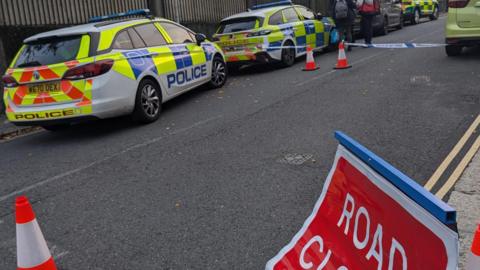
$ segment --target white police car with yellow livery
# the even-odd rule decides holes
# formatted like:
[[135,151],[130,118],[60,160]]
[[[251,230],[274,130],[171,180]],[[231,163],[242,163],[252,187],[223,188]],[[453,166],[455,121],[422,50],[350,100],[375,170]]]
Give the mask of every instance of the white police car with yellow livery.
[[[4,99],[8,120],[17,125],[31,125],[42,126],[50,130],[54,130],[74,122],[92,118],[106,118],[130,114],[139,122],[148,123],[158,120],[162,103],[203,84],[207,84],[213,88],[223,87],[227,78],[224,55],[218,46],[208,41],[203,34],[196,34],[190,30],[169,20],[150,17],[148,10],[136,10],[125,13],[93,18],[89,24],[60,29],[39,34],[26,39],[22,47],[2,78],[4,86]],[[145,19],[124,19],[135,15],[147,16]]]
[[214,41],[224,50],[228,64],[232,67],[237,67],[249,62],[258,62],[263,63],[278,62],[286,66],[292,66],[296,58],[306,54],[307,45],[313,49],[334,48],[338,43],[338,34],[333,19],[314,12],[306,7],[294,4],[289,0],[256,5],[248,11],[231,16],[222,20],[214,37]]

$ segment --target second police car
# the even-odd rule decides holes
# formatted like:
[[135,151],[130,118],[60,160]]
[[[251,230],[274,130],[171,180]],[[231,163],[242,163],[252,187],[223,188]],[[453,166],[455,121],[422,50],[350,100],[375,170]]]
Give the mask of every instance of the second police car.
[[[93,18],[91,23],[42,33],[27,39],[3,77],[4,89],[4,99],[8,120],[17,125],[33,125],[42,126],[50,130],[55,130],[76,121],[92,118],[106,118],[130,114],[139,122],[149,123],[158,120],[162,103],[198,86],[206,84],[213,88],[221,87],[225,84],[227,77],[224,55],[218,46],[206,40],[204,35],[195,33],[180,25],[168,20],[151,18],[148,10],[137,10],[120,14]],[[123,18],[131,15],[147,15],[147,19],[127,19]]]
[[338,35],[335,29],[335,24],[331,18],[324,17],[320,14],[315,14],[305,6],[293,5],[291,1],[281,1],[267,4],[256,5],[248,11],[228,17],[222,20],[213,40],[223,49],[228,63],[234,68],[246,62],[279,62],[285,66],[292,66],[296,58],[305,54],[307,45],[313,48],[325,48],[331,45],[335,46],[338,41]]

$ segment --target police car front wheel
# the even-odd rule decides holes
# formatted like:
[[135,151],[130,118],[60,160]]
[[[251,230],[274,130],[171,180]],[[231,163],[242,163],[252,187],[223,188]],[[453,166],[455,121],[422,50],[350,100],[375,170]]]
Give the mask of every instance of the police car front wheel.
[[156,82],[151,79],[145,79],[140,82],[137,92],[135,104],[135,108],[133,113],[133,117],[135,121],[143,123],[150,123],[156,121],[159,117],[161,109],[161,93],[160,88]]
[[223,59],[219,56],[215,56],[212,63],[212,75],[211,79],[209,83],[210,88],[219,88],[223,86],[226,82],[227,78],[227,70],[226,65]]

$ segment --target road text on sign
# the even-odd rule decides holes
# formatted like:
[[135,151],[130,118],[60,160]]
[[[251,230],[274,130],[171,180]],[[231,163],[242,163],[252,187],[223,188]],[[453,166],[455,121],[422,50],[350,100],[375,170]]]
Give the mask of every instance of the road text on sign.
[[[267,263],[266,269],[316,269],[359,270],[456,269],[458,257],[458,235],[428,211],[342,145],[337,150],[334,164],[325,184],[323,191],[313,211],[302,228],[288,245],[281,250],[279,254]],[[441,200],[433,202],[447,209],[449,208]]]

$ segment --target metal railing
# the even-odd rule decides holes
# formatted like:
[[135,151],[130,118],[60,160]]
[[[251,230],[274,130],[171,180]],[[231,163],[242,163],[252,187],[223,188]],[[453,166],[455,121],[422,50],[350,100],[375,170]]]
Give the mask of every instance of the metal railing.
[[29,26],[52,25],[67,25],[78,24],[87,22],[90,17],[131,10],[132,9],[139,9],[148,8],[148,0],[0,0],[0,26]]

